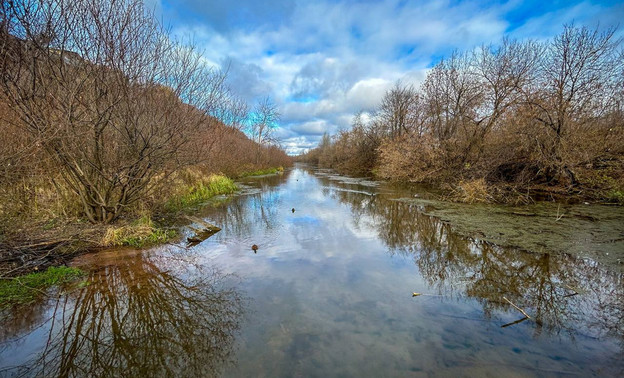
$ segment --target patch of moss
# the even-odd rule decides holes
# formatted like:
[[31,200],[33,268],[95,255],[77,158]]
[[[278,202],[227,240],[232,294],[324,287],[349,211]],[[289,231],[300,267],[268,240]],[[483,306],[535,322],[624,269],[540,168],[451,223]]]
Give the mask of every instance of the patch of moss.
[[51,267],[44,271],[40,272],[36,272],[13,278],[0,280],[0,307],[21,303],[27,303],[39,296],[52,286],[66,284],[76,280],[84,276],[86,273],[79,269],[63,266],[58,267]]
[[624,205],[624,190],[615,190],[615,189],[608,192],[607,191],[606,197],[607,201],[612,203],[616,203]]

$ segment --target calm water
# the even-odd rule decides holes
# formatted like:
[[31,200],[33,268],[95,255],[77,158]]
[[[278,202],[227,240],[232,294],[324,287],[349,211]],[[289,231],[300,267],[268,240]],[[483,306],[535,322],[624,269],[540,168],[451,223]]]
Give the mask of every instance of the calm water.
[[[299,166],[283,175],[248,180],[249,189],[219,206],[208,206],[196,214],[224,229],[197,246],[171,245],[147,251],[112,251],[82,257],[74,263],[91,271],[84,283],[52,294],[46,301],[4,313],[0,338],[0,376],[267,376],[616,376],[624,374],[624,275],[589,260],[576,259],[570,256],[528,253],[460,237],[448,225],[422,214],[422,206],[397,199],[415,195],[372,182],[347,178]],[[511,306],[504,297],[524,310],[530,319]],[[252,243],[260,246],[256,254],[251,249]]]

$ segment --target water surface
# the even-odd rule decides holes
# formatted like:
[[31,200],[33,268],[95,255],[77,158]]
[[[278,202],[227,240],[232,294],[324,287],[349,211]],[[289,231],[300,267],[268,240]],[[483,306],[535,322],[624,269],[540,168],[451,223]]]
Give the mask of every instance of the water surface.
[[[561,253],[527,252],[456,234],[451,225],[428,215],[424,204],[405,200],[415,194],[370,181],[341,177],[326,171],[299,166],[281,175],[246,180],[247,189],[218,206],[208,205],[197,214],[223,230],[196,246],[187,249],[183,243],[144,251],[112,251],[80,258],[74,263],[91,270],[86,282],[50,296],[46,301],[5,313],[0,341],[0,375],[139,376],[476,376],[616,376],[624,373],[624,283],[621,271],[594,261]],[[526,318],[511,302],[531,316]]]

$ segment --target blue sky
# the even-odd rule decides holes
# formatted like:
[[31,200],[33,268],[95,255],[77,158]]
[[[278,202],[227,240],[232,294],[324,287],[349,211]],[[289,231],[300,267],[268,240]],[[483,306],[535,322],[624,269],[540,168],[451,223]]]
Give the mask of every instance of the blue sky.
[[[624,19],[624,1],[511,1],[392,0],[382,1],[360,0],[327,1],[245,0],[233,1],[197,0],[145,0],[148,6],[153,8],[175,35],[192,39],[210,63],[222,67],[229,65],[229,84],[234,92],[251,103],[267,94],[277,103],[282,117],[277,134],[283,147],[293,155],[315,146],[324,132],[334,133],[349,126],[353,114],[360,110],[372,112],[385,92],[398,80],[416,85],[420,84],[431,66],[455,49],[465,51],[485,43],[496,43],[504,36],[520,39],[531,38],[541,40],[557,35],[566,23],[591,26],[618,26]],[[618,35],[623,35],[624,25],[619,25]]]

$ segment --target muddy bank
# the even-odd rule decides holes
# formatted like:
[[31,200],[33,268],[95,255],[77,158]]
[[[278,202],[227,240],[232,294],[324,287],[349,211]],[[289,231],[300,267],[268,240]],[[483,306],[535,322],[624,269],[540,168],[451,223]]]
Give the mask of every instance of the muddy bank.
[[532,252],[559,253],[567,253],[580,258],[589,258],[604,264],[614,271],[624,272],[624,208],[617,206],[591,205],[567,205],[543,202],[532,205],[520,206],[489,205],[481,204],[464,204],[417,198],[399,200],[420,205],[424,213],[449,223],[458,232],[467,236],[505,246],[515,247]]

